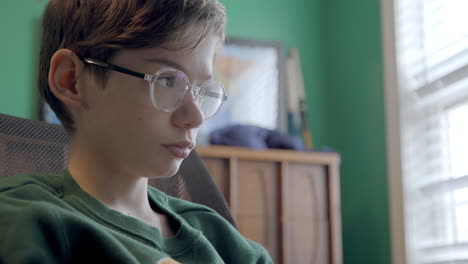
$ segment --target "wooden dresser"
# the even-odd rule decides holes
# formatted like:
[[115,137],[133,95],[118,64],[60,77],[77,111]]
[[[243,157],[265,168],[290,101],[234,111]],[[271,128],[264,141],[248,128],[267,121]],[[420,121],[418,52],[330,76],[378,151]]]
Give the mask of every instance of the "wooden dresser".
[[221,190],[224,194],[229,205],[233,216],[241,233],[250,239],[260,243],[268,250],[273,259],[274,263],[323,264],[342,264],[342,258],[341,219],[339,171],[340,157],[335,153],[301,152],[286,150],[273,150],[257,151],[245,148],[222,146],[204,146],[197,149]]

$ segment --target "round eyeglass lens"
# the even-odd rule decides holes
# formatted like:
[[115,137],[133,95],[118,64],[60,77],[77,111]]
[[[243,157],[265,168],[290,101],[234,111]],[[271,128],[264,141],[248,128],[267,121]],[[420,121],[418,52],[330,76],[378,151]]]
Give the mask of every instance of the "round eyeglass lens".
[[187,82],[182,73],[175,70],[168,70],[160,73],[152,80],[151,85],[151,98],[155,106],[160,109],[166,111],[171,111],[178,107],[184,98],[187,88]]
[[203,89],[200,95],[199,94],[200,99],[199,106],[203,114],[205,119],[207,119],[215,115],[219,109],[223,102],[225,93],[223,86],[219,82],[213,81],[206,84]]

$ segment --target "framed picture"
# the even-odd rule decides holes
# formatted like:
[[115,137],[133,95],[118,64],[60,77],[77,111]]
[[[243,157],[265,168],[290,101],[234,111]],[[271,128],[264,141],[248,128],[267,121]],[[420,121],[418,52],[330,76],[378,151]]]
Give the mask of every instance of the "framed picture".
[[216,58],[214,68],[216,79],[224,84],[227,92],[228,99],[216,115],[201,127],[199,133],[199,141],[203,142],[207,140],[211,131],[235,124],[254,125],[269,129],[287,132],[287,125],[284,74],[284,58],[282,45],[277,42],[232,38],[228,38],[225,45]]
[[[287,125],[284,74],[284,58],[282,45],[277,42],[232,38],[228,38],[224,47],[217,56],[214,65],[215,78],[224,84],[227,92],[228,99],[216,115],[201,127],[199,133],[199,140],[201,144],[206,143],[211,131],[231,125],[240,124],[254,125],[287,133]],[[56,124],[60,123],[51,108],[45,103],[41,101],[41,120]]]

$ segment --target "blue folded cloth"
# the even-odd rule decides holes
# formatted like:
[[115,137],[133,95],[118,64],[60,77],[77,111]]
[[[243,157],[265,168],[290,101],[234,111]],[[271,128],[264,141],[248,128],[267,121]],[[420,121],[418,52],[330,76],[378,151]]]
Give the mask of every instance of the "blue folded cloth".
[[245,147],[262,150],[261,149],[271,148],[301,150],[300,151],[307,149],[300,139],[291,137],[280,132],[251,125],[234,125],[216,130],[210,133],[210,143],[212,144],[227,145]]

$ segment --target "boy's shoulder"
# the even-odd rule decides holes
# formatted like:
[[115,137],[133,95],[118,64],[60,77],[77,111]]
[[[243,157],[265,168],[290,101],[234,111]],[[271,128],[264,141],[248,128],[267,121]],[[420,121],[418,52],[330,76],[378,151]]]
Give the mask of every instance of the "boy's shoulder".
[[60,215],[64,213],[63,205],[58,188],[56,183],[58,175],[24,174],[19,175],[11,176],[0,179],[0,234],[9,241],[13,240],[11,232],[13,232],[24,235],[25,232],[40,232],[55,229],[60,225]]
[[34,196],[29,199],[34,199],[36,195],[58,195],[58,189],[60,189],[57,183],[60,179],[60,175],[48,174],[40,174],[29,173],[25,174],[20,174],[3,178],[0,179],[0,196],[15,196],[21,194],[22,199],[28,199],[29,195]]
[[58,203],[60,203],[60,185],[56,184],[59,179],[59,175],[32,174],[20,174],[0,179],[0,215],[6,214],[10,215],[15,214],[24,215],[28,214],[33,215],[46,213],[47,214],[51,213]]

